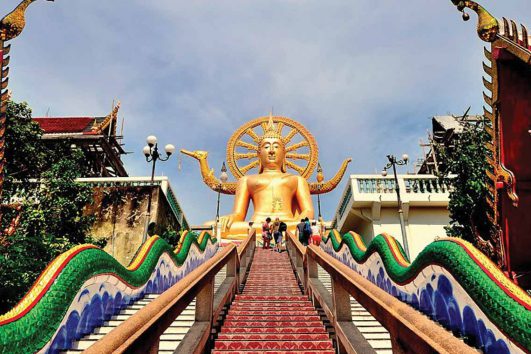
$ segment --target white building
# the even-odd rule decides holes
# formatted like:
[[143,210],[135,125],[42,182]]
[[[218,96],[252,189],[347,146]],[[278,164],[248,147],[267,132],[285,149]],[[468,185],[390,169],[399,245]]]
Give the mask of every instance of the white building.
[[[343,234],[349,231],[354,231],[362,236],[367,246],[375,236],[385,232],[393,236],[404,246],[401,231],[394,177],[390,176],[384,177],[377,175],[351,175],[336,211],[332,226]],[[411,261],[423,250],[423,248],[437,237],[447,236],[444,227],[448,225],[450,220],[448,210],[449,196],[447,187],[441,184],[435,175],[398,175],[398,182],[403,208],[403,212]]]

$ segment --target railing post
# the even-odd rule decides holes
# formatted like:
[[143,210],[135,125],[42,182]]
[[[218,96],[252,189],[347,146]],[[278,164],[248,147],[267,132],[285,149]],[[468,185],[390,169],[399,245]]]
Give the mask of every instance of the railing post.
[[196,299],[196,304],[195,321],[200,322],[207,322],[211,323],[213,315],[214,284],[214,276],[211,276],[206,283],[201,289],[198,293]]
[[334,318],[339,322],[352,322],[352,317],[350,299],[350,295],[341,285],[338,281],[331,277],[332,289],[332,293],[334,312]]
[[394,337],[391,336],[391,340],[392,350],[393,354],[405,354],[408,352],[404,349],[403,345],[400,344],[398,338]]
[[318,279],[318,266],[315,260],[310,256],[306,252],[306,266],[307,268],[304,275],[305,282],[304,285],[306,291],[310,296],[313,302],[315,303],[315,300],[313,294],[311,293],[310,284],[311,279]]
[[295,264],[297,268],[297,269],[302,268],[303,264],[303,256],[298,253],[299,252],[294,252],[296,257]]
[[231,257],[229,259],[226,265],[226,278],[231,277],[235,278],[236,284],[236,292],[238,291],[240,283],[240,270],[238,266],[238,253],[236,250]]
[[247,248],[242,255],[240,260],[239,273],[239,284],[241,284],[243,282],[246,272],[248,266],[249,258],[249,248]]
[[[348,292],[342,287],[338,281],[337,281],[331,276],[332,293],[333,307],[333,312],[334,318],[336,322],[335,327],[338,328],[338,323],[343,322],[352,322],[352,318],[350,300],[350,296]],[[351,346],[349,345],[345,346],[342,341],[343,340],[342,336],[338,336],[338,349],[339,353],[346,353],[348,352],[346,348]]]

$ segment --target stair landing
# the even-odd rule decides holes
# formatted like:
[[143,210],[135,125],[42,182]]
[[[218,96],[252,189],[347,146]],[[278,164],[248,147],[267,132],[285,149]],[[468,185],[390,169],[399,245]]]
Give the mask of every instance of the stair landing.
[[318,353],[331,354],[335,353],[332,342],[316,310],[307,296],[303,295],[298,285],[286,252],[278,253],[272,250],[256,249],[248,278],[242,293],[237,295],[231,306],[214,346],[213,353],[265,353],[270,352],[281,353],[285,352],[294,353]]

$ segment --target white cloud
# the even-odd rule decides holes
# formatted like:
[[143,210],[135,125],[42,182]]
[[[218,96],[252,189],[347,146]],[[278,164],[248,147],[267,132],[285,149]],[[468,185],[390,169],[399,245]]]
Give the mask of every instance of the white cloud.
[[[373,1],[172,1],[126,1],[59,0],[54,2],[37,2],[28,9],[28,25],[23,34],[13,42],[10,84],[16,99],[29,101],[36,115],[44,115],[49,107],[53,115],[102,115],[108,112],[113,98],[121,99],[121,115],[126,117],[125,136],[126,149],[135,152],[124,159],[132,175],[145,175],[150,172],[140,152],[147,134],[156,134],[163,143],[173,143],[179,148],[208,150],[211,167],[217,171],[224,158],[226,142],[234,130],[248,120],[267,113],[273,105],[275,113],[289,116],[305,125],[316,137],[325,174],[331,176],[346,156],[354,159],[349,172],[369,173],[380,170],[388,153],[414,155],[419,152],[418,141],[430,126],[429,115],[451,112],[460,113],[470,105],[478,113],[482,105],[482,44],[475,32],[475,15],[465,24],[449,0]],[[183,172],[177,174],[177,158],[159,165],[157,171],[169,175],[190,222],[196,224],[214,218],[216,194],[203,185],[196,162],[183,156]],[[513,0],[487,5],[493,14],[531,23],[531,6],[528,0]],[[323,199],[325,217],[332,217],[342,190],[343,186]],[[3,14],[19,1],[11,0],[0,5]],[[222,208],[227,213],[233,202],[226,196]]]

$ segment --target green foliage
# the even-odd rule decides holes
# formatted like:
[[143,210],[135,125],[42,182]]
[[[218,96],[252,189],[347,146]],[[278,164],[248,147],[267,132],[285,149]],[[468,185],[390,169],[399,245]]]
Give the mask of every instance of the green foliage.
[[[447,229],[447,235],[460,237],[472,242],[476,240],[474,236],[477,232],[485,238],[493,232],[493,226],[487,218],[489,207],[486,200],[488,194],[486,169],[488,168],[487,157],[489,153],[486,144],[490,137],[485,130],[486,121],[472,121],[464,119],[461,123],[463,127],[463,132],[455,137],[447,146],[439,146],[437,150],[438,158],[443,163],[440,171],[441,177],[450,188],[450,197],[449,208],[451,224]],[[456,177],[447,178],[451,174]]]
[[[92,202],[92,193],[91,188],[75,182],[76,177],[81,177],[84,171],[83,156],[82,152],[71,149],[69,143],[50,145],[44,145],[41,139],[42,132],[36,122],[31,120],[31,111],[27,104],[9,102],[7,113],[6,148],[6,180],[2,198],[3,203],[17,201],[23,205],[21,221],[16,232],[0,245],[0,265],[0,313],[7,311],[19,301],[48,263],[60,254],[78,244],[94,241],[86,235],[93,222],[92,217],[83,215],[83,208]],[[2,229],[6,226],[14,216],[14,211],[4,213]]]
[[178,244],[180,237],[180,233],[172,228],[173,227],[169,226],[161,233],[160,237],[174,247]]
[[[31,178],[38,178],[46,163],[46,153],[41,140],[42,132],[38,124],[32,120],[31,111],[27,103],[20,103],[8,102],[6,114],[7,118],[6,124],[5,141],[5,164],[4,168],[5,174],[4,193],[13,193],[13,188],[28,188],[28,180]],[[16,185],[13,185],[13,181],[17,181]]]

